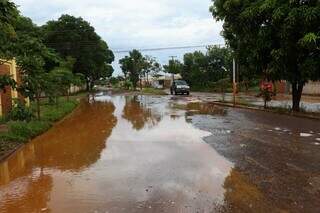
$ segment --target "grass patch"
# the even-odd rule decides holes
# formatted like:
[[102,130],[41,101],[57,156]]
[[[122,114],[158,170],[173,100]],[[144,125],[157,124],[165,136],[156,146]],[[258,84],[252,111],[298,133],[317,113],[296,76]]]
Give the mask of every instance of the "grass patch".
[[[49,104],[47,99],[41,100],[41,119],[39,120],[35,118],[28,122],[26,121],[10,121],[6,123],[8,130],[7,132],[0,132],[0,154],[6,151],[11,150],[14,145],[24,143],[45,132],[57,121],[60,120],[68,114],[70,113],[79,105],[80,101],[81,96],[76,96],[70,97],[70,100],[66,100],[66,98],[59,98],[58,104]],[[36,107],[35,103],[31,103],[31,108],[34,113]]]
[[46,104],[41,106],[41,120],[52,122],[55,122],[59,120],[68,114],[73,111],[78,104],[79,102],[76,100],[71,100],[67,101],[64,101],[59,103],[59,105],[52,105]]
[[0,135],[0,139],[1,141],[14,142],[18,142],[20,143],[25,142],[41,134],[50,128],[52,124],[48,121],[38,121],[34,120],[34,121],[27,122],[19,121],[12,121],[8,123],[9,129],[9,131],[5,133],[1,133]]

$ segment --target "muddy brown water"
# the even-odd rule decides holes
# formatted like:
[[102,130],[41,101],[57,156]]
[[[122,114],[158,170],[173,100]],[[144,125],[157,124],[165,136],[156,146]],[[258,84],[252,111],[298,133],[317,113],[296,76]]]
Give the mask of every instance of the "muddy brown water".
[[284,212],[298,212],[303,209],[307,212],[315,212],[320,209],[319,203],[320,181],[319,164],[313,161],[320,160],[317,140],[320,134],[316,121],[305,121],[304,127],[299,127],[301,121],[285,117],[286,121],[274,121],[274,115],[245,111],[219,108],[211,104],[194,103],[191,98],[184,97],[176,99],[170,97],[134,96],[111,96],[101,93],[83,103],[75,112],[46,133],[32,141],[5,161],[0,163],[0,212],[94,212],[98,213],[113,212]]

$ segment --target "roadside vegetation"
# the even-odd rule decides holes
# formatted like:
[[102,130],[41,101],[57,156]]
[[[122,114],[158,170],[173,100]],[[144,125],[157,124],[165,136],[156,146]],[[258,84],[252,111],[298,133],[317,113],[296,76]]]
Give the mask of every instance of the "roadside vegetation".
[[319,26],[320,20],[320,6],[319,1],[274,1],[266,0],[244,1],[222,0],[214,0],[210,10],[214,18],[224,22],[223,29],[223,35],[231,49],[241,71],[247,72],[252,76],[258,76],[262,79],[271,81],[284,80],[288,81],[292,86],[292,111],[300,111],[300,101],[304,85],[311,80],[315,81],[320,79],[320,53],[319,49],[320,39],[320,30]]
[[[125,56],[125,57],[119,60],[119,63],[123,72],[124,76],[124,83],[122,86],[127,89],[131,89],[136,90],[139,84],[140,90],[142,90],[143,84],[144,82],[144,86],[150,86],[149,77],[150,75],[154,76],[158,74],[161,70],[162,68],[160,64],[156,61],[156,59],[150,56],[143,56],[141,52],[135,49],[130,52],[129,51],[129,56]],[[147,81],[143,82],[142,81],[144,77]]]
[[0,135],[0,157],[7,152],[13,149],[19,145],[24,143],[48,130],[56,122],[60,120],[70,113],[78,106],[83,95],[79,95],[68,97],[59,97],[57,103],[52,103],[49,98],[42,98],[40,101],[41,120],[37,118],[37,110],[38,106],[33,102],[29,108],[21,104],[16,105],[8,116],[2,118],[1,130]]
[[22,16],[14,2],[7,0],[2,0],[0,4],[0,65],[14,59],[16,62],[19,73],[19,77],[16,82],[11,75],[0,75],[0,91],[5,93],[7,86],[18,92],[19,99],[14,101],[12,111],[1,118],[0,139],[0,157],[2,153],[13,148],[18,144],[25,142],[49,129],[54,122],[59,120],[72,111],[79,103],[71,94],[72,88],[78,91],[86,86],[86,90],[92,90],[96,82],[102,79],[106,79],[112,75],[113,71],[111,64],[114,59],[113,53],[89,23],[80,17],[78,18],[68,15],[63,15],[57,20],[53,20],[40,27],[34,24],[30,18]]
[[[0,64],[4,63],[9,60],[15,59],[21,73],[21,81],[19,85],[14,82],[8,80],[12,76],[2,75],[0,77],[1,88],[8,86],[16,87],[17,90],[26,97],[35,98],[38,103],[41,93],[48,93],[48,90],[55,91],[48,84],[49,81],[54,81],[59,77],[64,88],[60,85],[60,89],[67,92],[70,86],[79,83],[86,84],[88,90],[92,89],[96,81],[101,79],[111,77],[113,70],[111,64],[114,59],[113,53],[109,48],[106,42],[102,40],[93,27],[85,20],[68,15],[63,15],[57,20],[50,21],[42,26],[35,25],[30,18],[22,16],[13,2],[6,0],[0,2]],[[73,81],[76,77],[81,78],[82,82],[78,81]]]

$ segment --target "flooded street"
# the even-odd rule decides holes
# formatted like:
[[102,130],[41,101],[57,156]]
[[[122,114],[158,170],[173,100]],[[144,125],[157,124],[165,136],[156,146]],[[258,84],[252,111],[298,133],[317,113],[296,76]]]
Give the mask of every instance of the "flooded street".
[[270,113],[219,107],[209,103],[195,102],[192,97],[152,96],[135,96],[109,95],[101,93],[88,101],[84,101],[74,113],[56,125],[46,133],[30,142],[5,161],[0,163],[0,212],[58,212],[78,213],[83,212],[102,213],[123,212],[320,212],[320,121],[305,119]]

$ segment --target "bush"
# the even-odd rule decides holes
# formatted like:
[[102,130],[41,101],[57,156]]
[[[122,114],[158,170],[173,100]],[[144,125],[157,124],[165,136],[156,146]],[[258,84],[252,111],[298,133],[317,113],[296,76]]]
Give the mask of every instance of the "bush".
[[0,134],[0,139],[4,141],[5,141],[25,142],[29,139],[33,138],[49,129],[51,126],[50,122],[44,121],[32,121],[28,122],[22,121],[13,121],[8,123],[9,128],[9,132]]
[[30,108],[25,106],[24,102],[23,104],[20,100],[18,101],[17,101],[15,105],[11,111],[8,116],[9,119],[15,121],[30,121],[34,116]]
[[25,118],[29,116],[24,116],[29,109],[26,109],[19,105],[15,107],[16,109],[12,111],[11,118],[15,117],[20,119],[13,120],[7,123],[9,131],[7,132],[0,133],[0,141],[13,142],[25,142],[45,132],[51,127],[54,122],[62,118],[69,113],[73,111],[79,102],[76,100],[72,100],[68,101],[62,100],[59,105],[41,104],[41,120],[27,119],[23,120],[21,119]]
[[267,103],[271,101],[272,100],[272,96],[274,96],[274,93],[267,88],[263,88],[265,89],[261,89],[261,91],[259,95],[258,96],[262,97],[264,101],[264,108],[267,108]]
[[124,86],[124,88],[130,90],[128,89],[133,89],[131,88],[136,89],[132,87],[134,86],[133,85],[132,82],[131,82],[127,80],[124,82],[123,88]]

